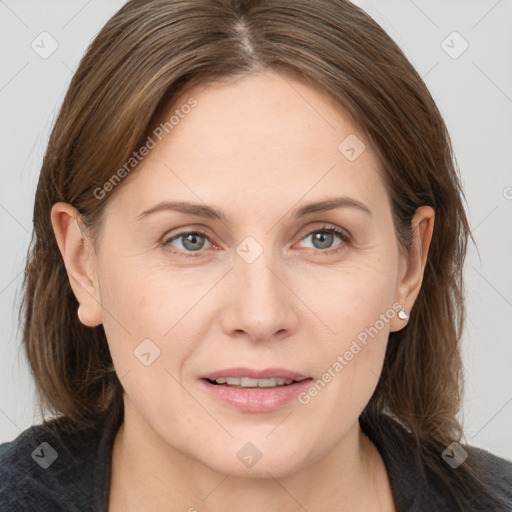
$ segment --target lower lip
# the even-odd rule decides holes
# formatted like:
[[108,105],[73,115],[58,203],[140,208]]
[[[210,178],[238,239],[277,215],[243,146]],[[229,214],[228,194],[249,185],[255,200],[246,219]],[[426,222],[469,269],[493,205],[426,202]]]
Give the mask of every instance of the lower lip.
[[311,385],[311,378],[288,385],[264,388],[248,388],[232,387],[213,384],[203,378],[201,381],[207,390],[222,401],[242,411],[258,413],[275,411],[298,396],[303,390]]

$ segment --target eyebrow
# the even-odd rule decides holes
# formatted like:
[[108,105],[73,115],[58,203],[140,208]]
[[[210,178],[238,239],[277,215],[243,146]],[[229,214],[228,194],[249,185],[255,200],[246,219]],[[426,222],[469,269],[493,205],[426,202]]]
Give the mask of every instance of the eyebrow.
[[[216,208],[202,204],[184,201],[163,201],[144,211],[138,215],[137,220],[141,220],[146,217],[156,212],[169,211],[175,211],[196,216],[220,221],[228,225],[227,218],[223,212]],[[332,210],[341,207],[347,207],[354,208],[371,216],[372,212],[365,204],[353,198],[347,197],[337,197],[307,204],[292,210],[292,217],[299,218],[315,213],[319,213]]]

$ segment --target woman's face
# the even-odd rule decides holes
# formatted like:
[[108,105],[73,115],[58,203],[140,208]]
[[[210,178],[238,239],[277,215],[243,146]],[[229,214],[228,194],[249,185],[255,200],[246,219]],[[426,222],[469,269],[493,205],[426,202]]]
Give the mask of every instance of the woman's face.
[[[396,316],[403,298],[399,284],[407,266],[399,251],[392,220],[390,201],[379,171],[379,164],[369,142],[352,122],[328,97],[300,82],[270,72],[231,82],[218,82],[188,90],[162,119],[164,123],[179,109],[168,135],[159,139],[139,167],[120,184],[106,207],[94,265],[99,315],[104,326],[116,370],[124,388],[129,409],[150,426],[164,447],[196,460],[215,470],[242,476],[285,475],[321,459],[356,428],[358,417],[370,398],[379,379],[389,332],[406,324]],[[214,378],[243,378],[215,385]],[[315,207],[332,200],[331,208]],[[180,108],[190,100],[194,108]]]

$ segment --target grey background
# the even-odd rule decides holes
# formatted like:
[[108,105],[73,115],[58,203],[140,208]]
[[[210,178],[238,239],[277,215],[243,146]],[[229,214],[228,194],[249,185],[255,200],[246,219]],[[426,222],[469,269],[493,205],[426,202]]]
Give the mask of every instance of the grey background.
[[[367,11],[401,47],[426,82],[444,117],[452,136],[468,202],[470,221],[480,254],[471,245],[466,266],[468,319],[463,343],[466,383],[464,406],[460,416],[465,428],[467,442],[512,460],[512,270],[512,29],[512,0],[373,0],[355,2]],[[0,0],[0,110],[1,183],[0,193],[1,264],[0,269],[0,313],[2,332],[0,343],[0,442],[12,439],[24,429],[39,421],[34,404],[34,389],[20,343],[16,314],[25,255],[30,237],[33,198],[40,165],[51,127],[72,75],[88,44],[108,19],[124,2],[120,0],[44,0]],[[30,47],[33,41],[40,42],[43,30],[58,42],[58,49],[45,60]],[[456,59],[444,50],[457,54],[463,49],[464,39],[470,46]],[[48,38],[45,45],[47,51],[51,42]],[[462,37],[450,35],[455,31]]]

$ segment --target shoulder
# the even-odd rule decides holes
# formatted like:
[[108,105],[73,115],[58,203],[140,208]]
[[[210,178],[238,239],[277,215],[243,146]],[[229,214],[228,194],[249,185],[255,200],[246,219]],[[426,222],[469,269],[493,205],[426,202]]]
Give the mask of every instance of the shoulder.
[[[476,447],[454,443],[430,453],[428,462],[420,453],[416,438],[396,420],[387,415],[382,415],[370,421],[360,416],[360,428],[376,446],[386,466],[395,499],[399,510],[417,511],[430,510],[492,510],[496,512],[512,512],[512,462]],[[454,489],[465,495],[466,501],[476,508],[461,508],[456,502],[453,493]],[[491,500],[499,498],[499,506]]]
[[43,512],[102,510],[109,475],[111,447],[116,430],[116,424],[105,416],[100,416],[95,424],[88,428],[76,428],[66,417],[60,417],[39,425],[31,426],[11,441],[0,445],[0,509],[4,512],[16,512],[37,510]]
[[478,462],[481,469],[482,477],[508,497],[511,505],[510,510],[512,510],[512,461],[500,457],[490,453],[483,449],[472,446],[463,446],[468,454],[468,458],[471,457]]

